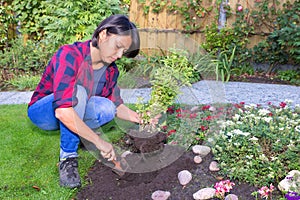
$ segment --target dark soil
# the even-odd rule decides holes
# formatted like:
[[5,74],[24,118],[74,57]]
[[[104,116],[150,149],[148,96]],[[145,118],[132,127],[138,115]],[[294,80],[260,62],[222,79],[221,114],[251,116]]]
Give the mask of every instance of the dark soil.
[[[174,146],[164,145],[163,149],[160,148],[154,149],[155,151],[151,153],[134,154],[128,155],[125,159],[132,168],[122,176],[117,175],[111,168],[100,162],[96,161],[85,178],[89,184],[81,188],[75,199],[104,200],[112,199],[113,200],[146,200],[151,199],[151,195],[154,191],[159,190],[169,191],[171,193],[170,200],[193,200],[193,194],[204,187],[211,187],[217,182],[226,178],[221,176],[216,172],[211,172],[209,169],[210,162],[213,161],[213,156],[211,153],[203,158],[202,163],[198,164],[194,163],[193,159],[195,155],[190,151],[186,151]],[[236,184],[231,193],[238,195],[240,200],[253,200],[256,198],[250,194],[259,189],[247,184],[238,182],[237,180],[231,180]],[[183,170],[188,170],[192,173],[193,177],[192,181],[184,187],[180,184],[177,177],[178,173]],[[127,143],[134,149],[141,146],[144,152],[146,146],[151,148],[154,146],[144,144],[140,139],[131,139],[132,143]],[[159,146],[163,143],[164,139],[159,136],[153,136],[147,142],[151,141]],[[128,140],[128,136],[123,140]]]
[[[121,177],[114,173],[110,168],[99,162],[96,162],[89,172],[86,178],[90,184],[82,188],[75,199],[106,200],[110,199],[115,200],[144,200],[151,199],[151,194],[157,190],[163,190],[171,192],[170,200],[192,200],[193,196],[192,195],[200,189],[206,187],[210,187],[219,181],[218,174],[215,172],[210,172],[208,168],[210,163],[213,159],[211,154],[205,157],[204,161],[200,164],[195,164],[193,160],[194,156],[192,152],[186,152],[177,160],[168,166],[156,171],[144,173],[125,173],[125,175]],[[255,199],[251,194],[251,192],[258,190],[252,186],[234,181],[235,185],[232,193],[238,195],[240,199],[248,200]],[[192,180],[184,189],[179,183],[177,175],[182,170],[188,170],[194,175]]]
[[238,76],[231,76],[230,81],[241,82],[259,83],[268,84],[276,84],[287,85],[291,85],[291,82],[282,80],[278,78],[277,78],[275,74],[266,75],[265,73],[255,73],[254,75],[250,75],[246,74]]
[[165,133],[161,132],[155,133],[148,137],[141,137],[139,136],[144,136],[148,134],[145,132],[140,132],[136,130],[132,129],[131,129],[129,134],[129,138],[132,142],[131,141],[132,146],[130,150],[131,152],[138,153],[149,153],[161,150],[164,148],[164,145],[167,141],[167,137]]

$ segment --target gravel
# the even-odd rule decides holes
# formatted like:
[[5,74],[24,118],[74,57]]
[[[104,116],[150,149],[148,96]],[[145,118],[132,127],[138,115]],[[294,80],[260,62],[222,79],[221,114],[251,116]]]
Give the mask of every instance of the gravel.
[[[181,89],[182,94],[178,96],[176,100],[178,103],[191,104],[200,104],[223,103],[237,103],[244,102],[247,104],[256,104],[267,105],[269,101],[274,105],[279,105],[283,101],[289,100],[292,101],[292,106],[299,104],[300,106],[300,87],[296,86],[272,84],[249,83],[243,82],[231,82],[225,83],[213,81],[201,81],[192,85],[192,87],[185,87]],[[0,104],[26,104],[29,102],[33,92],[23,92],[11,91],[9,92],[0,92]],[[150,99],[151,88],[142,88],[140,89],[121,89],[121,95],[125,103],[136,103],[141,96],[144,102],[146,102]]]

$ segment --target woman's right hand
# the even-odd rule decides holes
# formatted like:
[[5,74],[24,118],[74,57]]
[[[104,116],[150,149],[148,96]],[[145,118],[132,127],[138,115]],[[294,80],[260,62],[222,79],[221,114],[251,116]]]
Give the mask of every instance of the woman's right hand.
[[105,141],[100,138],[99,138],[100,140],[96,145],[97,148],[99,149],[102,156],[110,161],[116,160],[116,155],[113,147],[111,143]]

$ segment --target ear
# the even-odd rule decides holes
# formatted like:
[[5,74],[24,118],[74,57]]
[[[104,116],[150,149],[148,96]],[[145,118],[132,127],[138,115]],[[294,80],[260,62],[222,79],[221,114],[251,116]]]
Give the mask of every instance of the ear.
[[99,41],[104,41],[107,37],[107,30],[106,29],[102,30],[99,34]]

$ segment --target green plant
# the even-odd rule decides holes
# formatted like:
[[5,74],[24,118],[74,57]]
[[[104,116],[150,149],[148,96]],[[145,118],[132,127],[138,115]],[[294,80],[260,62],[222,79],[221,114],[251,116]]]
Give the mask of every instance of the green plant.
[[236,68],[242,68],[242,66],[247,66],[248,61],[251,56],[251,51],[247,49],[247,45],[249,42],[249,35],[253,29],[246,27],[245,23],[239,26],[236,24],[241,24],[241,19],[245,15],[239,14],[236,19],[233,28],[229,27],[224,27],[220,31],[216,24],[212,24],[211,26],[207,26],[205,30],[205,43],[201,44],[202,48],[212,55],[215,56],[219,54],[224,54],[219,56],[223,58],[226,53],[229,58],[232,54],[234,51],[234,56],[231,65]]
[[213,107],[202,105],[204,106],[198,105],[194,107],[184,105],[175,104],[167,108],[167,116],[166,123],[161,125],[161,130],[167,134],[167,140],[168,144],[175,145],[179,145],[188,149],[191,145],[201,144],[206,138],[206,136],[209,131],[209,127],[213,126],[212,125],[211,116],[211,111],[208,110]]
[[0,30],[0,49],[4,48],[3,47],[7,48],[8,46],[8,42],[12,37],[14,35],[13,30],[13,26],[16,25],[16,21],[13,14],[13,10],[11,5],[7,5],[5,6],[1,4],[0,7],[0,24],[2,28]]
[[112,14],[116,14],[121,13],[120,6],[119,8],[120,2],[119,0],[105,1],[106,0],[97,1],[87,1],[89,0],[81,1],[67,1],[52,0],[48,1],[43,2],[46,8],[45,16],[41,18],[41,25],[45,28],[43,28],[45,36],[53,41],[55,44],[60,45],[66,43],[72,43],[79,40],[83,40],[91,37],[92,34],[99,23],[105,18]]
[[293,169],[300,169],[299,161],[300,147],[299,143],[300,119],[299,117],[300,107],[293,109],[289,107],[289,101],[281,102],[279,106],[275,106],[271,105],[267,108],[259,107],[255,105],[249,105],[240,104],[236,105],[236,109],[231,111],[231,117],[222,123],[221,129],[215,138],[215,144],[213,148],[215,159],[219,162],[222,174],[234,179],[245,181],[254,185],[261,186],[277,182],[284,177],[287,172]]
[[4,50],[3,53],[0,53],[0,68],[8,70],[15,75],[18,75],[26,73],[35,74],[39,74],[43,72],[44,68],[47,64],[53,53],[53,49],[50,42],[51,41],[43,40],[39,42],[31,40],[27,40],[24,44],[23,37],[19,37],[12,41],[11,42],[11,47]]
[[251,66],[246,66],[248,65],[241,67],[236,67],[232,69],[231,70],[232,75],[239,76],[247,74],[248,75],[254,75],[255,71],[253,67]]
[[219,54],[216,60],[213,61],[216,62],[216,66],[215,70],[216,76],[216,80],[219,80],[219,76],[222,82],[228,82],[230,78],[231,74],[231,70],[233,62],[233,61],[235,54],[235,50],[236,48],[234,47],[233,51],[232,51],[230,56],[229,59],[226,53],[228,53],[224,51]]
[[18,90],[24,91],[25,90],[29,90],[31,91],[35,89],[39,82],[41,77],[39,76],[32,76],[27,74],[25,75],[20,75],[15,77],[11,79],[6,81],[7,84],[12,86]]
[[300,84],[300,71],[292,70],[285,70],[281,71],[278,71],[276,75],[276,77],[280,79],[281,80],[288,81],[293,84],[298,85]]
[[[296,63],[296,64],[300,62],[299,55],[300,55],[299,48],[300,43],[299,30],[300,16],[299,18],[300,10],[300,1],[296,0],[292,5],[289,1],[283,4],[283,9],[281,10],[277,9],[274,2],[271,8],[267,6],[268,1],[263,1],[259,4],[261,9],[260,12],[254,12],[252,17],[255,19],[257,18],[256,24],[260,24],[263,22],[269,21],[266,26],[269,27],[272,32],[268,35],[267,39],[261,42],[252,49],[256,54],[254,61],[257,62],[264,62],[269,64],[270,66],[266,73],[271,73],[279,64],[292,63]],[[260,20],[260,17],[264,17],[264,19]],[[265,12],[265,15],[261,14]],[[272,17],[267,17],[271,15]],[[278,1],[275,2],[278,4]]]
[[16,0],[12,1],[12,7],[14,11],[16,16],[16,20],[19,24],[20,22],[20,27],[19,31],[24,34],[28,34],[31,38],[36,39],[41,39],[41,38],[43,34],[43,27],[40,23],[43,16],[45,15],[46,11],[46,6],[42,3],[46,1],[45,0],[41,1],[37,0]]
[[157,68],[154,73],[150,81],[152,85],[151,96],[148,104],[137,104],[137,110],[143,118],[143,124],[146,125],[141,127],[143,128],[149,124],[151,119],[160,114],[166,112],[167,108],[174,103],[175,98],[180,92],[180,87],[186,85],[190,85],[190,78],[192,77],[194,69],[191,67],[187,57],[186,52],[177,50],[171,50],[170,54],[165,57],[160,61],[164,64]]
[[96,1],[86,1],[88,0],[81,1],[77,0],[75,1],[67,0],[69,1],[47,0],[39,1],[35,0],[33,1],[29,0],[23,1],[17,0],[13,2],[14,9],[19,19],[22,24],[21,31],[32,35],[39,39],[46,37],[46,38],[51,40],[57,49],[60,45],[90,38],[94,30],[103,19],[112,14],[125,13],[120,8],[120,0],[104,1],[105,0]]
[[127,72],[127,68],[134,68],[135,62],[133,59],[125,58],[124,57],[120,60],[116,61],[117,67],[118,65],[119,74],[118,81],[118,85],[122,88],[135,88],[136,84],[136,80],[135,82],[134,75],[128,71]]

